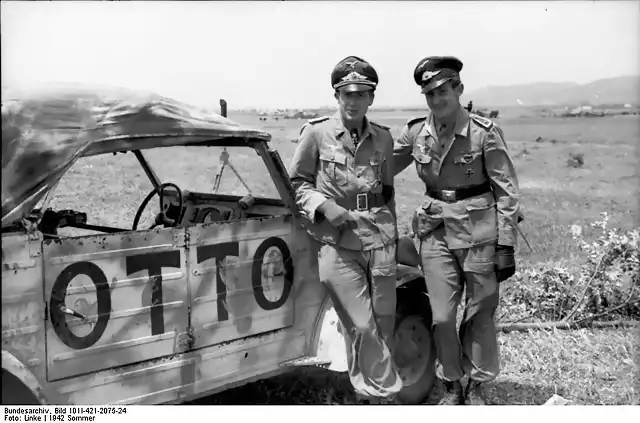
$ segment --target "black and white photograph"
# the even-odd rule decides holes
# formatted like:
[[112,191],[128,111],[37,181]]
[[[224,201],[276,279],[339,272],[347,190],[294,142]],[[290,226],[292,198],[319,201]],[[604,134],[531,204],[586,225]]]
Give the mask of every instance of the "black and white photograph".
[[[367,413],[330,419],[447,418],[447,408],[414,408],[419,405],[618,406],[597,418],[634,413],[640,398],[640,1],[13,1],[1,1],[2,166],[2,402],[5,421],[97,422],[106,420],[155,418],[208,420],[239,417],[240,408],[210,414],[200,406],[362,405]],[[397,405],[400,415],[379,414],[377,405]],[[185,405],[191,408],[148,408],[139,405]],[[298,410],[298,420],[322,417]],[[509,421],[526,415],[514,410]]]

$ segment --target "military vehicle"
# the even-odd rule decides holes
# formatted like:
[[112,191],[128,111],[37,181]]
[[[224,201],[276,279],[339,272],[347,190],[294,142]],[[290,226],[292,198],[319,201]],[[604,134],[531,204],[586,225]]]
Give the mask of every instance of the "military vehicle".
[[[159,404],[185,402],[304,366],[319,366],[338,373],[346,370],[345,345],[330,299],[318,278],[317,243],[307,232],[294,200],[291,184],[279,153],[270,146],[271,134],[241,125],[225,117],[227,102],[221,101],[223,115],[151,93],[87,86],[28,90],[2,99],[2,404]],[[92,203],[83,210],[49,207],[54,197],[62,205],[67,197],[55,190],[62,177],[76,164],[95,156],[119,154],[115,157],[134,156],[153,187],[141,203],[131,225],[97,225]],[[171,147],[202,149],[223,148],[223,160],[232,163],[226,148],[238,148],[259,156],[266,170],[263,178],[271,178],[280,198],[261,197],[257,194],[240,195],[190,191],[169,180],[161,180],[145,155],[149,151]],[[431,330],[431,311],[421,270],[401,253],[397,273],[398,309],[394,353],[405,386],[399,398],[406,403],[419,403],[427,396],[435,380],[435,354]],[[159,211],[152,225],[140,227],[142,212],[157,195]],[[117,171],[122,179],[128,178],[125,167]],[[81,230],[83,234],[65,233],[67,228]],[[84,178],[87,191],[92,181]]]

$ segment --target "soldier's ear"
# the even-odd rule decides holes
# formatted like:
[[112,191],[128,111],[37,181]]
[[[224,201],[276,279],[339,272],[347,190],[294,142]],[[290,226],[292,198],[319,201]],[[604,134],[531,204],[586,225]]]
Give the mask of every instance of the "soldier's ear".
[[464,84],[460,83],[456,91],[457,91],[457,95],[460,96],[463,94],[464,90]]
[[339,91],[337,90],[335,90],[334,94],[334,98],[337,100],[339,100]]
[[370,91],[369,102],[369,106],[371,106],[374,100],[375,96],[375,91],[371,90],[373,91]]

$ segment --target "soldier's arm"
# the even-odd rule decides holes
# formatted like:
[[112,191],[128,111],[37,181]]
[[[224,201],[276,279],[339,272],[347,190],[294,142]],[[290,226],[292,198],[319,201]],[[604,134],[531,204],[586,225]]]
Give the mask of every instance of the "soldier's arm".
[[389,142],[385,144],[385,148],[384,155],[385,159],[382,178],[383,189],[383,193],[387,199],[387,204],[393,216],[397,221],[394,181],[395,169],[394,161],[395,163],[393,140],[391,135],[389,132]]
[[396,175],[400,173],[408,167],[412,163],[413,159],[412,155],[414,135],[409,126],[410,125],[405,125],[402,132],[399,137],[395,142],[393,148],[393,157],[394,165],[393,174]]
[[521,219],[519,195],[519,185],[513,161],[508,152],[502,130],[494,124],[492,128],[486,133],[483,149],[487,172],[492,186],[497,205],[498,219],[498,244],[515,247],[517,239],[517,225]]
[[305,125],[302,129],[289,169],[289,174],[295,193],[295,197],[296,203],[302,212],[312,223],[316,223],[316,212],[319,206],[327,200],[327,197],[316,189],[316,175],[319,156],[318,142],[311,125]]

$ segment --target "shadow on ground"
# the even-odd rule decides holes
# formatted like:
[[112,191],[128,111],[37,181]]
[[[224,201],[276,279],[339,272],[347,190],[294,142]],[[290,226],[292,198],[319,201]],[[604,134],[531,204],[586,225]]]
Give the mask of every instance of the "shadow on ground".
[[[353,405],[362,404],[356,398],[346,373],[336,373],[320,369],[307,368],[249,384],[190,402],[184,404],[199,405]],[[563,395],[562,391],[556,391],[552,388],[543,386],[523,384],[510,381],[497,381],[487,385],[486,390],[487,403],[493,405],[542,405],[554,394]],[[436,405],[444,392],[443,384],[439,380],[423,405]]]
[[311,405],[356,404],[356,399],[346,373],[337,373],[321,369],[311,368],[305,368],[268,379],[262,380],[193,401],[185,404],[202,405],[301,405],[307,404]]
[[[184,404],[199,405],[354,405],[363,404],[356,397],[349,380],[347,373],[337,373],[315,368],[303,368],[292,372],[268,379],[259,381],[190,402]],[[433,404],[437,403],[443,391],[442,386],[437,383],[425,404]]]
[[487,403],[497,405],[542,405],[555,394],[565,396],[563,389],[559,389],[555,390],[553,387],[538,385],[523,384],[516,382],[498,380],[487,385],[486,391]]

